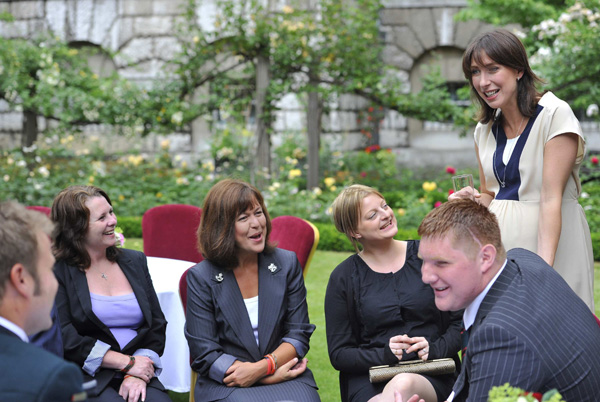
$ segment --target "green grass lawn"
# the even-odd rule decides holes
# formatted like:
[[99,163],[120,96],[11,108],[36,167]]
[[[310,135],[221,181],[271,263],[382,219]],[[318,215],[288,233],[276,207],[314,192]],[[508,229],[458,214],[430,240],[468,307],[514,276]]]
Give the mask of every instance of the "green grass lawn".
[[[350,254],[337,252],[323,251],[318,250],[314,256],[306,276],[306,284],[308,296],[308,303],[310,319],[317,327],[311,339],[311,348],[307,356],[312,371],[319,387],[319,393],[323,402],[332,402],[339,401],[338,373],[330,365],[327,349],[325,332],[324,303],[325,291],[331,271]],[[600,317],[600,263],[596,262],[595,267],[595,282],[594,286],[596,305],[596,315]],[[127,239],[126,247],[139,250],[143,248],[141,239]],[[174,402],[183,402],[188,400],[188,394],[174,393],[170,393]]]

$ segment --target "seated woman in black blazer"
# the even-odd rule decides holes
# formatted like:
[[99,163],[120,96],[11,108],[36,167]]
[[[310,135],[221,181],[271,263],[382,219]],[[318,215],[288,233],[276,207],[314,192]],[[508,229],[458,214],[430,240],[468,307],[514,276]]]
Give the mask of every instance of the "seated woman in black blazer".
[[227,179],[215,184],[206,196],[198,233],[199,247],[205,260],[190,269],[187,276],[188,289],[185,334],[189,344],[193,370],[199,373],[195,391],[195,401],[280,401],[287,400],[312,402],[320,400],[312,373],[307,367],[307,360],[303,358],[309,348],[309,339],[315,328],[309,321],[302,270],[294,252],[275,248],[269,244],[271,222],[261,194],[256,188],[242,181]]
[[425,360],[454,357],[459,368],[457,353],[461,345],[460,331],[463,313],[440,312],[436,307],[432,288],[421,281],[421,261],[418,257],[418,241],[400,241],[393,238],[398,233],[396,217],[381,194],[374,189],[363,185],[353,185],[343,190],[333,203],[332,212],[336,228],[350,239],[357,252],[337,266],[330,276],[325,299],[326,333],[331,364],[340,372],[340,388],[342,401],[371,402],[394,401],[394,391],[399,391],[405,401],[416,393],[427,402],[444,402],[452,390],[457,373],[437,376],[410,374],[400,374],[386,384],[382,383],[370,384],[368,375],[369,367],[419,359]]
[[51,216],[56,225],[56,237],[54,251],[56,260],[55,271],[59,284],[56,300],[62,332],[65,359],[74,362],[82,368],[85,380],[97,379],[97,387],[88,393],[90,402],[125,401],[167,402],[171,401],[157,377],[162,368],[160,357],[164,350],[166,323],[150,278],[145,255],[140,252],[115,247],[116,240],[114,231],[117,221],[110,199],[103,190],[92,186],[74,186],[61,191],[53,202]]

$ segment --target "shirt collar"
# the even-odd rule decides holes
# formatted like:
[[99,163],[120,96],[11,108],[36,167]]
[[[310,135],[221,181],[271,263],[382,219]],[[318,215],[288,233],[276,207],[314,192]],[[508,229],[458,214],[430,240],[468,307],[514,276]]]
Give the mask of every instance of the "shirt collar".
[[14,333],[16,335],[20,337],[23,341],[28,343],[29,339],[25,331],[21,328],[12,322],[3,317],[0,316],[0,325]]
[[486,287],[474,300],[465,310],[463,316],[464,328],[469,329],[473,324],[475,320],[478,311],[483,300],[507,264],[507,259],[502,266]]

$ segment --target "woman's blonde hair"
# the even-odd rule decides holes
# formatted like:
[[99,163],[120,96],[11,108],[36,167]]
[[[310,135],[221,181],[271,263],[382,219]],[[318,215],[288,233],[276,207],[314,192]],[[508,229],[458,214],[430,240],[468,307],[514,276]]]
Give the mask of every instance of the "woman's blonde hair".
[[345,234],[352,243],[356,251],[359,252],[359,242],[354,236],[357,230],[360,219],[362,202],[368,195],[376,195],[384,200],[383,195],[373,188],[363,185],[356,184],[348,187],[341,191],[332,204],[332,214],[335,226],[338,231]]

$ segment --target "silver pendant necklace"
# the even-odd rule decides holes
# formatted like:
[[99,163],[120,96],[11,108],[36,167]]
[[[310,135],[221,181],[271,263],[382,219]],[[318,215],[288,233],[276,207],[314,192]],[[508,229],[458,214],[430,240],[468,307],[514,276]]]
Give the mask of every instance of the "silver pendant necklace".
[[108,279],[107,275],[103,272],[101,272],[101,276],[104,280],[108,280]]
[[[496,148],[493,155],[493,167],[494,173],[501,187],[504,188],[506,187],[506,173],[508,162],[506,165],[505,164],[502,181],[500,178],[499,174],[497,170],[496,164],[497,146]],[[519,135],[523,123],[525,118],[525,116],[524,115],[519,126],[518,130],[516,132],[515,138]],[[498,132],[499,134],[498,127],[500,123],[499,121],[498,124],[496,128],[496,141],[498,141]]]

